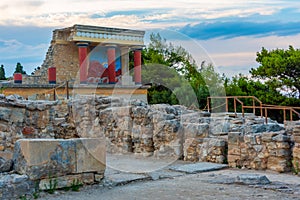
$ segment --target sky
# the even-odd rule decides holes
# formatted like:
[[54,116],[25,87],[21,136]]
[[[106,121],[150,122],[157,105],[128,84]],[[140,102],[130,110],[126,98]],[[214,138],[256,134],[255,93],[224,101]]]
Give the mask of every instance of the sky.
[[11,76],[15,68],[17,62],[21,62],[26,72],[30,74],[34,69],[42,64],[51,40],[53,30],[79,24],[146,30],[145,42],[148,43],[150,33],[157,32],[174,44],[182,46],[187,49],[199,64],[204,60],[208,63],[213,63],[220,73],[224,73],[229,77],[239,74],[248,74],[250,69],[258,66],[255,53],[260,51],[262,47],[269,49],[281,48],[286,49],[291,45],[298,49],[300,45],[300,2],[293,0],[213,0],[180,0],[150,0],[138,1],[116,0],[38,0],[0,0],[0,64],[4,65],[7,76]]

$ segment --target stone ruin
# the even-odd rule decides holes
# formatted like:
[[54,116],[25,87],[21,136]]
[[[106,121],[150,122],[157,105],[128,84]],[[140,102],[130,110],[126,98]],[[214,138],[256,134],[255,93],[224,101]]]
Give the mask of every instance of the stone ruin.
[[[256,169],[262,170],[267,169],[279,172],[286,172],[299,167],[300,155],[300,125],[297,121],[291,128],[286,129],[280,124],[269,119],[266,125],[263,118],[247,114],[245,118],[239,117],[235,118],[220,114],[212,116],[210,113],[194,110],[178,105],[171,106],[166,104],[150,105],[140,100],[126,100],[114,97],[98,96],[80,96],[68,101],[29,101],[15,95],[9,96],[0,95],[0,169],[2,173],[0,179],[3,183],[0,189],[3,198],[15,198],[26,192],[34,190],[34,183],[38,183],[40,189],[44,190],[51,181],[51,176],[55,176],[62,184],[58,187],[65,187],[69,185],[75,180],[79,180],[83,183],[90,184],[101,181],[104,175],[105,165],[105,154],[128,154],[140,157],[160,159],[172,158],[195,162],[201,162],[228,163],[229,167]],[[94,156],[95,152],[99,157]]]

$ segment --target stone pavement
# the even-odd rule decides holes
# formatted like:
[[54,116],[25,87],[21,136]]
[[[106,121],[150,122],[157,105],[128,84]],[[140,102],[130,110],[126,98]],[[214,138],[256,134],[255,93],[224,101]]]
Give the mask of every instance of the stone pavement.
[[[144,199],[219,199],[279,199],[300,199],[300,177],[290,174],[280,174],[268,171],[260,171],[232,168],[226,168],[226,165],[210,163],[190,163],[182,161],[177,161],[170,164],[153,171],[139,172],[131,172],[118,170],[108,166],[102,183],[98,185],[86,186],[82,188],[80,192],[71,192],[57,191],[55,195],[42,194],[42,199],[58,199],[65,200],[70,199],[74,200],[79,199]],[[118,163],[127,163],[127,168],[130,164],[135,166],[135,170],[140,166],[147,166],[147,162],[152,162],[152,166],[154,166],[153,160],[135,159],[133,163],[129,156],[123,159],[119,158],[110,160],[110,165],[116,167]]]

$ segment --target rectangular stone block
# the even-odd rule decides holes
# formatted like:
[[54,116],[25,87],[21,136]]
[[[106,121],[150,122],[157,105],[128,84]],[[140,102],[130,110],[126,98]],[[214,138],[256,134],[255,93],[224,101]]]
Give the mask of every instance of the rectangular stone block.
[[277,135],[278,135],[278,133],[272,132],[264,132],[262,135],[262,141],[265,142],[271,142],[273,137]]
[[31,180],[35,180],[52,176],[58,176],[67,174],[72,173],[76,171],[76,165],[75,144],[72,140],[42,139],[21,139],[16,142],[14,152],[13,158],[14,162],[14,168],[18,173],[23,174],[27,174]]
[[14,163],[14,169],[21,174],[27,174],[31,180],[45,179],[46,178],[63,176],[69,174],[91,172],[104,173],[105,169],[105,142],[100,139],[92,138],[82,138],[78,139],[72,139],[68,140],[58,139],[22,139],[17,141],[13,157]]
[[94,176],[95,182],[101,182],[104,177],[104,174],[95,174],[95,178]]
[[300,143],[300,136],[298,136],[294,135],[293,138],[296,143]]
[[[52,177],[46,178],[41,180],[39,184],[39,189],[42,190],[46,190],[50,189],[55,184],[57,189],[59,189],[69,187],[74,183],[78,181],[81,181],[81,175],[79,174],[75,174],[77,175],[71,175],[56,177]],[[52,186],[50,186],[51,184]]]
[[269,156],[267,163],[267,167],[268,169],[273,170],[279,172],[285,172],[290,170],[289,166],[288,165],[289,159],[287,158],[281,157],[277,157],[271,156],[270,158]]
[[240,142],[244,141],[244,139],[242,133],[238,132],[229,132],[228,135],[228,145],[234,144],[238,145]]

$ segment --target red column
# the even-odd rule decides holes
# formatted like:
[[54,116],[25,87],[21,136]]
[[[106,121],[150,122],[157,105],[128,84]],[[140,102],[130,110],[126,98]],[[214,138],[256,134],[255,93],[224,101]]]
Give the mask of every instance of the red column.
[[134,79],[136,84],[142,84],[141,73],[141,50],[135,50],[134,53]]
[[115,47],[108,47],[107,51],[108,65],[108,72],[109,84],[114,84],[116,83],[116,79],[115,62],[116,57],[115,54]]
[[54,67],[49,67],[48,70],[48,78],[49,84],[56,84],[56,68]]
[[83,43],[79,42],[81,43],[77,43],[79,55],[79,59],[80,75],[80,83],[83,84],[87,83],[87,79],[88,63],[88,59],[87,57],[88,53],[87,51],[88,43]]
[[14,73],[14,83],[20,83],[21,85],[22,81],[22,74],[20,73]]

